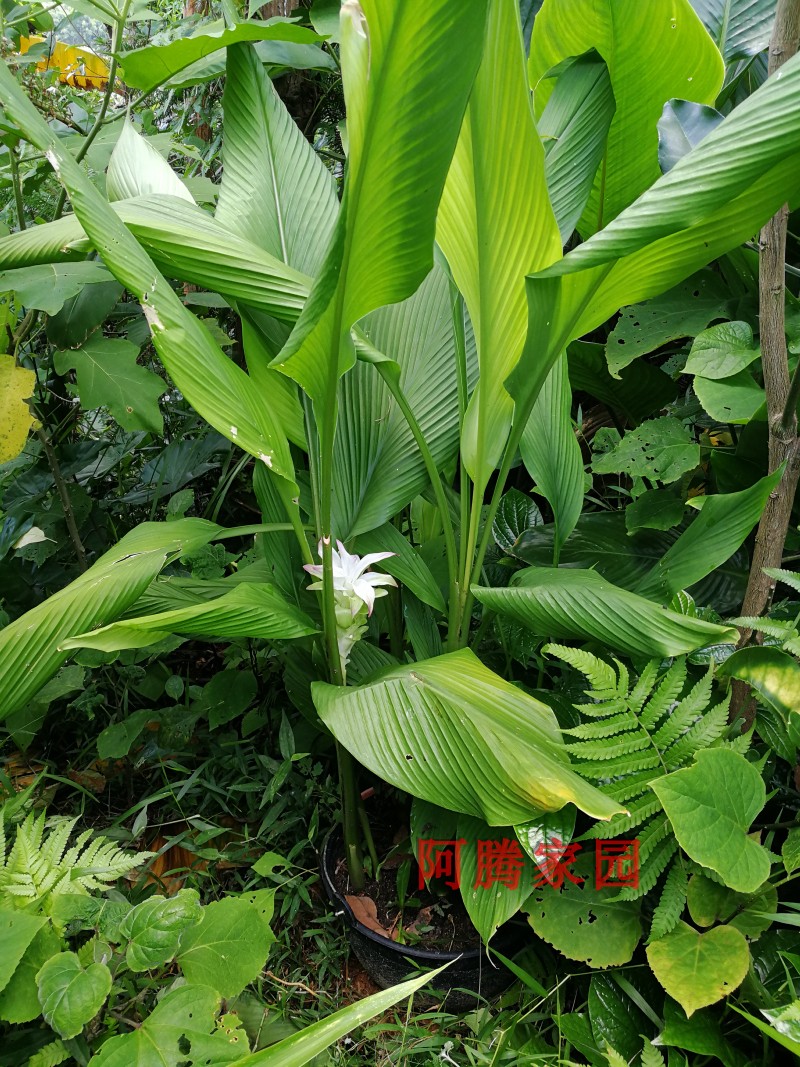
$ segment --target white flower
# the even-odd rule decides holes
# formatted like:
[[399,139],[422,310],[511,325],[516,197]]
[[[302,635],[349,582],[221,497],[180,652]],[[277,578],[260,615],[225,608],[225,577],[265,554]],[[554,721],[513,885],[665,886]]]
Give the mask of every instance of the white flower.
[[[367,614],[371,615],[376,598],[386,595],[385,585],[394,587],[398,584],[391,575],[379,573],[363,573],[372,565],[396,554],[389,552],[370,553],[362,557],[348,553],[341,541],[337,541],[338,549],[332,549],[333,566],[332,566],[334,590],[338,608],[348,607],[353,619],[365,604],[367,608]],[[303,568],[317,580],[309,586],[310,591],[323,589],[323,566],[307,564]],[[322,558],[322,542],[317,549]]]

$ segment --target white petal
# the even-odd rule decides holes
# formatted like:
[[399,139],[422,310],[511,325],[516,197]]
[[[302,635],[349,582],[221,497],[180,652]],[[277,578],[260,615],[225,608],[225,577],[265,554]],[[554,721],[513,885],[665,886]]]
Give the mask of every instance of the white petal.
[[362,576],[360,581],[367,582],[374,587],[381,586],[386,586],[397,587],[397,582],[393,576],[387,574],[375,573],[374,572]]
[[303,569],[315,578],[322,579],[323,575],[323,569],[322,565],[304,564]]
[[378,552],[376,553],[369,553],[361,558],[361,564],[362,570],[366,570],[369,567],[385,559],[395,556],[396,554],[392,552]]
[[368,615],[371,615],[374,606],[375,594],[372,585],[366,579],[362,578],[355,582],[353,588],[356,595],[367,605],[368,611]]

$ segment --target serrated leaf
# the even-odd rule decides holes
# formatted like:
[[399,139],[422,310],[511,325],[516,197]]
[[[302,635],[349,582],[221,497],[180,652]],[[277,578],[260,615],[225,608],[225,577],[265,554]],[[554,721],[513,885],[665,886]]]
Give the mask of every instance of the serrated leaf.
[[222,998],[212,989],[199,985],[186,985],[166,993],[137,1030],[107,1039],[90,1061],[90,1067],[172,1067],[218,1067],[244,1060],[248,1053],[247,1042],[241,1038],[232,1042],[224,1031],[216,1028],[215,1022]]
[[585,881],[578,886],[567,878],[560,892],[548,885],[534,891],[523,907],[536,934],[552,945],[567,958],[587,963],[594,968],[620,966],[630,960],[642,933],[637,903],[618,901],[616,889],[597,889],[591,884],[595,865],[586,857],[570,869]]
[[95,963],[84,968],[74,952],[63,952],[50,958],[39,971],[37,978],[42,1013],[46,1022],[63,1038],[76,1037],[87,1023],[98,1013],[111,990],[112,982],[111,973],[105,964]]
[[157,402],[166,389],[166,383],[157,375],[137,363],[138,347],[127,340],[99,337],[95,335],[78,348],[54,353],[54,365],[60,375],[75,368],[82,407],[88,411],[105,406],[122,427],[129,430],[142,429],[161,435],[163,428],[163,419]]
[[126,963],[134,971],[149,970],[170,961],[175,955],[183,932],[201,920],[202,912],[197,891],[192,889],[182,889],[173,897],[154,896],[143,901],[126,914],[119,928],[120,937],[128,941],[125,952]]
[[209,725],[212,730],[231,721],[246,711],[254,701],[258,688],[257,679],[252,671],[242,671],[234,669],[228,669],[217,673],[205,686],[199,704],[200,709],[209,716]]
[[662,803],[680,845],[691,858],[718,873],[732,889],[751,894],[769,877],[770,861],[768,852],[748,835],[750,824],[766,803],[766,790],[759,770],[741,755],[728,749],[707,749],[697,752],[695,765],[655,780],[651,786]]
[[785,869],[788,875],[800,868],[800,827],[791,828],[781,849],[781,853]]
[[730,423],[735,425],[748,423],[765,404],[766,394],[746,370],[732,376],[719,380],[696,376],[694,382],[694,391],[704,410],[714,420],[721,423]]
[[30,430],[35,421],[33,413],[26,401],[32,396],[36,380],[35,371],[18,366],[12,355],[0,355],[0,463],[5,463],[17,457],[24,447]]
[[718,324],[703,331],[695,337],[683,373],[700,375],[708,379],[724,379],[736,375],[747,367],[760,356],[760,349],[754,341],[752,328],[747,322],[735,321]]
[[640,529],[669,530],[681,522],[686,506],[682,498],[669,490],[655,489],[647,491],[625,508],[626,527],[629,533],[634,533]]
[[86,285],[112,282],[112,277],[102,265],[95,261],[68,263],[46,263],[0,272],[0,292],[14,292],[21,304],[27,308],[40,310],[49,315],[55,315],[61,310],[67,300],[76,296]]
[[750,963],[750,953],[744,936],[737,930],[729,926],[718,927],[704,934],[698,933],[682,921],[669,935],[647,946],[647,958],[656,977],[665,990],[679,1002],[689,1017],[698,1009],[717,1002],[734,991],[743,981]]
[[616,446],[593,459],[592,468],[597,473],[623,473],[633,478],[637,477],[667,483],[675,481],[687,472],[693,470],[700,462],[700,448],[680,421],[672,417],[666,416],[644,422],[638,427],[627,432]]
[[275,939],[262,917],[259,907],[247,899],[235,897],[228,897],[205,906],[200,922],[183,933],[177,959],[188,982],[211,987],[225,997],[235,996],[257,977],[265,965],[270,946]]
[[30,1022],[38,1018],[41,1013],[36,977],[40,969],[45,962],[60,952],[63,947],[62,941],[51,925],[47,924],[38,931],[24,953],[7,985],[0,992],[0,1019],[13,1024]]

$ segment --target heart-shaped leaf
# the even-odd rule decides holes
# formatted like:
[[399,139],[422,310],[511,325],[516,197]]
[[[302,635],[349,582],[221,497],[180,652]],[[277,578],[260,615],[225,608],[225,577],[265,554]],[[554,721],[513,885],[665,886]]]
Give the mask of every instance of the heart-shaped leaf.
[[766,802],[765,786],[759,771],[741,755],[729,749],[706,749],[698,752],[694,766],[673,773],[651,783],[672,825],[678,842],[692,859],[720,874],[730,888],[743,893],[754,893],[770,875],[770,861],[768,852],[748,835],[749,826]]
[[704,934],[698,933],[682,921],[670,934],[647,947],[647,957],[654,974],[665,990],[679,1002],[689,1017],[698,1009],[717,1002],[735,990],[746,976],[750,960],[750,954],[745,937],[741,932],[729,926],[718,927]]
[[126,951],[126,962],[133,971],[148,970],[172,959],[177,952],[181,935],[184,930],[200,921],[202,914],[198,894],[195,890],[183,889],[172,898],[154,896],[144,900],[125,916],[119,928],[120,934],[129,941]]
[[40,1003],[45,1021],[63,1038],[76,1037],[87,1023],[97,1014],[109,994],[112,984],[111,974],[106,964],[94,963],[84,969],[76,953],[63,952],[50,958],[42,967],[37,976]]

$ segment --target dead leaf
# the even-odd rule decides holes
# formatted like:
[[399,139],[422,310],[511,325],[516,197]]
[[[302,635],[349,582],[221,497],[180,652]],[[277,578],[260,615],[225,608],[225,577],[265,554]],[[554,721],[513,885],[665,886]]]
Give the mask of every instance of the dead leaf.
[[377,906],[374,900],[368,896],[354,896],[346,895],[345,899],[351,909],[356,920],[369,929],[387,938],[392,939],[390,932],[377,920]]

